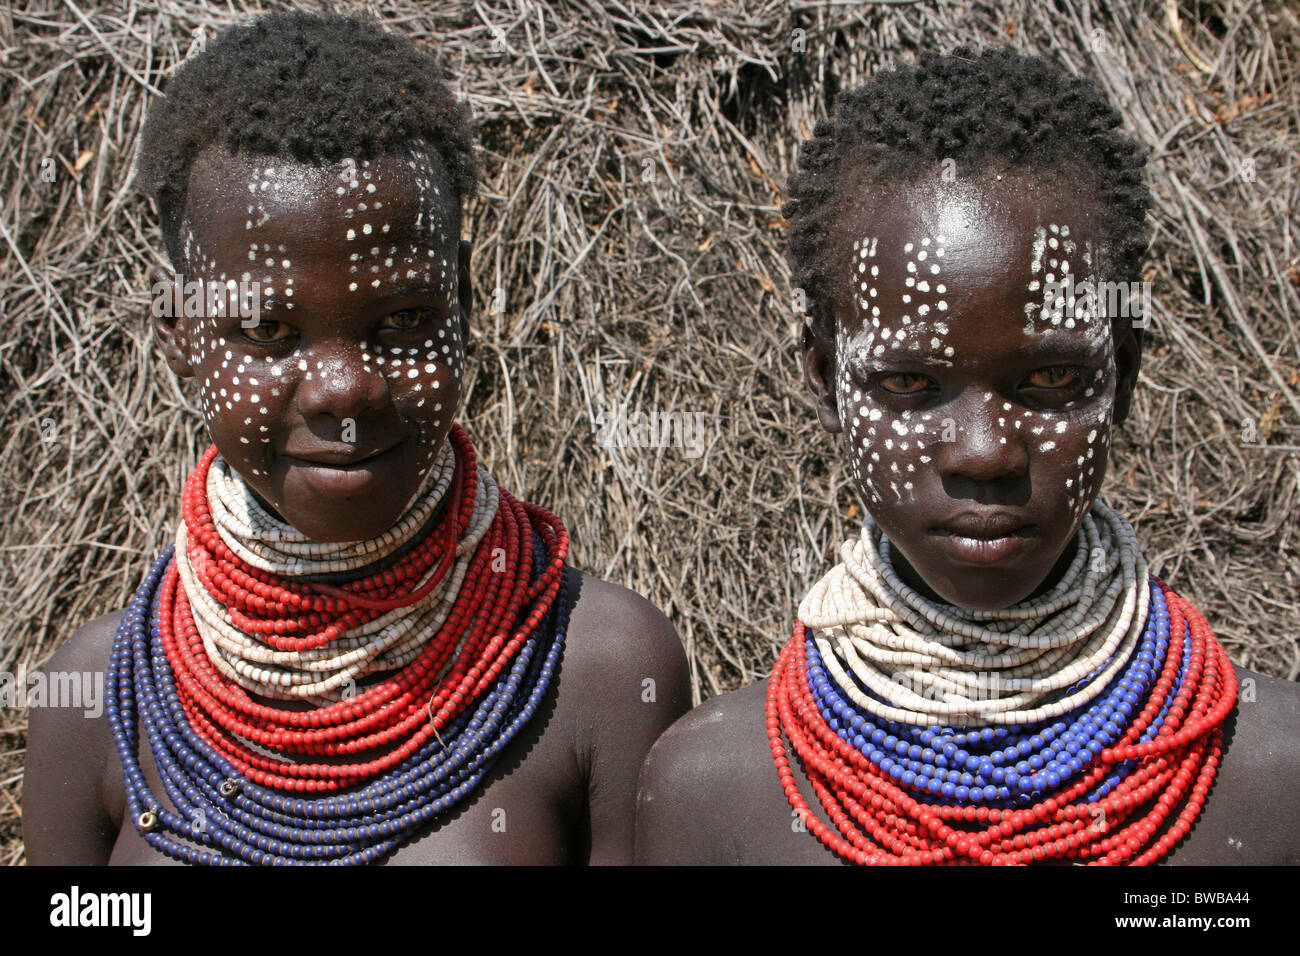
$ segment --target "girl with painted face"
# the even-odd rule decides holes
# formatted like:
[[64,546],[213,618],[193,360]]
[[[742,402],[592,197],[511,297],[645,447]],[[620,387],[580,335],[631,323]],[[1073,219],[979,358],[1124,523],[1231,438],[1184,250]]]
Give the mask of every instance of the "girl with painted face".
[[[1124,422],[1138,375],[1145,318],[1140,281],[1148,201],[1142,158],[1094,87],[1029,56],[962,50],[884,74],[844,96],[802,151],[787,207],[794,279],[811,301],[803,364],[820,421],[847,460],[869,520],[799,606],[797,627],[766,682],[711,701],[681,720],[655,745],[644,771],[637,857],[644,862],[931,864],[1297,862],[1300,847],[1293,825],[1300,802],[1289,785],[1300,765],[1295,738],[1279,732],[1300,714],[1298,688],[1235,668],[1198,611],[1150,571],[1132,527],[1100,497],[1114,430]],[[1253,702],[1236,705],[1245,681]]]
[[462,239],[462,208],[477,182],[469,120],[429,55],[368,22],[296,13],[269,16],[228,32],[182,66],[149,116],[140,156],[140,181],[158,202],[171,270],[155,268],[152,327],[173,373],[196,382],[210,446],[188,481],[175,521],[175,544],[158,557],[129,608],[83,626],[49,665],[60,670],[108,670],[107,712],[100,721],[50,709],[32,715],[24,792],[24,836],[32,863],[619,863],[631,860],[637,770],[653,739],[686,708],[686,661],[665,617],[639,597],[567,566],[568,536],[561,519],[501,488],[456,420],[464,394],[471,306],[470,243]]

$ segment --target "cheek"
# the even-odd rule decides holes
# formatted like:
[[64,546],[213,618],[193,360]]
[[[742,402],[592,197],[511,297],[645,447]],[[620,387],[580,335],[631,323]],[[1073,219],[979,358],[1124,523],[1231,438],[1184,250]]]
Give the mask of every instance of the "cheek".
[[1111,439],[1109,415],[1101,416],[1093,415],[1079,426],[1077,434],[1069,449],[1065,468],[1070,474],[1064,479],[1072,520],[1079,521],[1099,492],[1105,475]]
[[897,412],[885,409],[856,387],[849,387],[841,397],[841,413],[845,421],[844,435],[852,473],[869,509],[913,501],[921,476],[934,465],[934,445],[940,440],[942,424],[936,412],[912,411]]
[[1105,475],[1111,440],[1111,413],[1114,405],[1108,398],[1072,415],[1032,416],[1037,420],[1025,426],[1029,429],[1031,454],[1045,456],[1044,480],[1053,482],[1068,511],[1072,529],[1080,521],[1099,492]]
[[418,473],[423,476],[431,465],[453,420],[459,404],[464,359],[457,320],[453,319],[438,327],[437,331],[416,346],[389,346],[375,353],[366,352],[367,368],[377,371],[385,377],[397,414],[407,421],[422,440]]
[[[236,448],[244,452],[246,460],[260,463],[269,449],[273,425],[283,418],[288,398],[297,379],[311,375],[311,368],[299,368],[307,363],[294,358],[271,360],[264,356],[237,353],[224,338],[216,338],[207,360],[202,366],[203,412],[210,431],[227,448],[234,452]],[[267,469],[250,464],[248,469],[253,475],[266,476]]]
[[455,413],[458,401],[464,365],[464,356],[458,319],[451,317],[437,323],[427,336],[417,344],[387,345],[363,352],[363,360],[368,370],[385,378],[392,398],[401,415],[418,420],[440,421]]

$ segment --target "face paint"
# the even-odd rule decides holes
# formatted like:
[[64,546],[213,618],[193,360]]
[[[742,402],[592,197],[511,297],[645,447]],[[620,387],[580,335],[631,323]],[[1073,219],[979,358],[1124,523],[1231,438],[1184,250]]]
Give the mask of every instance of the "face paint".
[[204,419],[220,452],[264,503],[309,537],[331,541],[358,540],[382,534],[414,497],[449,431],[459,402],[464,358],[458,241],[447,175],[422,146],[414,145],[403,154],[318,167],[207,152],[195,165],[185,234],[186,272],[209,283],[242,279],[260,284],[260,310],[255,325],[233,313],[188,320],[188,362],[200,383]]
[[836,235],[848,254],[842,289],[836,297],[836,403],[850,469],[866,507],[893,543],[903,579],[932,596],[969,608],[1006,607],[1045,587],[1072,557],[1074,533],[1105,478],[1117,376],[1110,324],[1054,290],[1079,260],[1091,276],[1094,258],[1093,219],[1082,209],[1006,181],[948,194],[915,191],[912,205],[899,198],[869,210],[864,203],[841,218]]

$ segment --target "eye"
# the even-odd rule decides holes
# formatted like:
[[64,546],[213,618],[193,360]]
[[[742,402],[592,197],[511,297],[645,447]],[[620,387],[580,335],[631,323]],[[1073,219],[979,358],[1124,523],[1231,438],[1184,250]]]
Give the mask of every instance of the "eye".
[[262,344],[272,344],[285,341],[289,335],[278,335],[272,334],[278,331],[291,334],[292,328],[285,323],[275,320],[262,320],[251,326],[240,329],[244,336],[255,342]]
[[1081,383],[1081,377],[1073,368],[1062,366],[1040,369],[1030,373],[1025,380],[1025,385],[1035,388],[1060,389],[1071,388]]
[[418,328],[433,317],[433,310],[426,308],[413,308],[396,311],[384,317],[382,328],[398,331],[409,331]]
[[886,376],[878,380],[880,385],[884,390],[897,395],[918,395],[926,391],[931,385],[930,379],[926,376],[913,373],[898,373]]

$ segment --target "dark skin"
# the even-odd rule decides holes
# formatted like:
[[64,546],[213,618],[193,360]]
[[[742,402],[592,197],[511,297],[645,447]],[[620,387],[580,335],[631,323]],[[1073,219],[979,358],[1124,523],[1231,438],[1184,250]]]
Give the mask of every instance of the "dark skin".
[[[1140,344],[1131,331],[1078,316],[1069,326],[1044,304],[1042,279],[1068,257],[1076,275],[1106,269],[1096,207],[1087,193],[1058,181],[992,174],[976,182],[874,189],[860,175],[847,177],[832,246],[845,251],[834,277],[834,342],[805,334],[804,368],[822,426],[841,440],[861,499],[894,545],[894,566],[904,581],[930,598],[971,608],[1003,608],[1048,589],[1059,579],[1073,555],[1075,530],[1103,481],[1111,429],[1126,417],[1140,361]],[[766,680],[707,702],[683,718],[656,743],[643,769],[638,809],[637,861],[649,864],[834,864],[842,861],[806,830],[782,792],[765,728]],[[1225,726],[1225,755],[1203,814],[1167,860],[1175,864],[1292,864],[1300,862],[1300,840],[1293,825],[1300,803],[1292,783],[1300,771],[1300,687],[1237,668],[1242,693]],[[821,805],[796,759],[791,764],[807,804],[824,820]]]
[[[278,160],[237,158],[209,149],[195,163],[187,223],[187,278],[239,279],[252,263],[265,300],[256,324],[242,325],[238,314],[150,320],[171,370],[201,383],[205,418],[213,442],[268,508],[316,540],[350,541],[377,536],[391,526],[418,489],[421,476],[445,441],[457,410],[471,302],[468,242],[460,241],[446,173],[427,155],[382,156],[369,163],[315,168]],[[538,712],[504,751],[478,789],[386,859],[394,864],[620,864],[632,862],[636,773],[652,742],[690,706],[685,655],[672,625],[648,601],[623,588],[571,570],[577,588],[560,669]],[[23,799],[26,854],[32,864],[162,864],[174,862],[153,849],[125,819],[122,769],[105,717],[86,718],[81,710],[46,708],[31,711]],[[47,671],[105,671],[121,610],[83,625],[49,661]],[[163,792],[147,743],[138,752],[151,791]],[[377,451],[375,462],[337,466],[338,456],[356,458]],[[170,282],[176,278],[158,269],[153,281]],[[261,699],[262,703],[299,709],[309,707]]]

